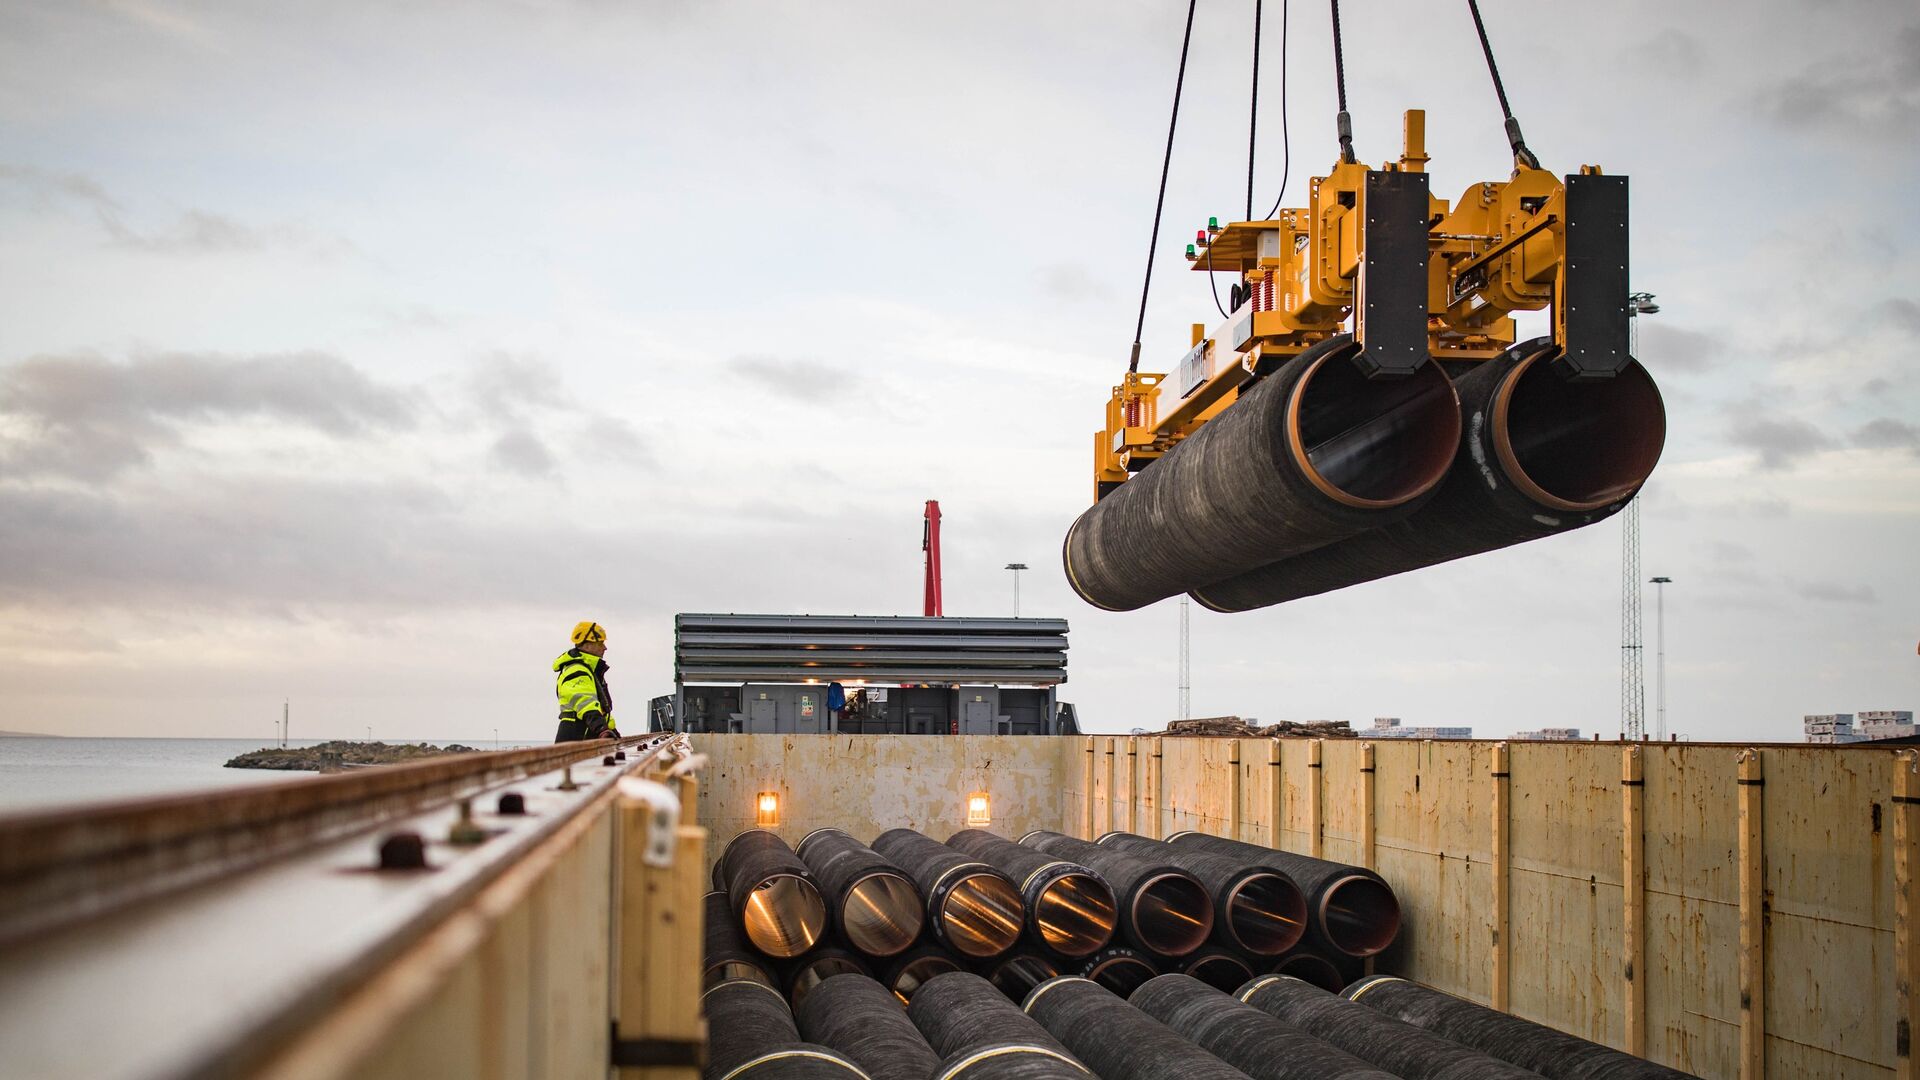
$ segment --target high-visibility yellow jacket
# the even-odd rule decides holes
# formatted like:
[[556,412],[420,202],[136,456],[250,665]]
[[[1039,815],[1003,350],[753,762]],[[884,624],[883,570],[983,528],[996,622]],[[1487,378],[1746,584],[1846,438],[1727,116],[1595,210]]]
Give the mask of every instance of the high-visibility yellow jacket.
[[560,742],[599,737],[605,731],[615,729],[611,697],[606,680],[607,662],[602,658],[575,648],[561,655],[553,663],[559,707],[559,725],[555,741]]

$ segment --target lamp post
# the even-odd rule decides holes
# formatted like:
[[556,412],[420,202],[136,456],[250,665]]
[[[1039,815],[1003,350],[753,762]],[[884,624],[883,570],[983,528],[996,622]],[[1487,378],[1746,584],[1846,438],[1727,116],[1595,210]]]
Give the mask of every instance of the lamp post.
[[1656,740],[1664,742],[1667,738],[1666,702],[1664,668],[1664,586],[1672,581],[1668,576],[1655,576],[1649,582],[1656,585],[1656,644],[1657,648],[1656,667]]
[[1020,612],[1020,572],[1029,568],[1025,563],[1013,562],[1005,565],[1004,569],[1012,572],[1014,580],[1014,617],[1018,619]]

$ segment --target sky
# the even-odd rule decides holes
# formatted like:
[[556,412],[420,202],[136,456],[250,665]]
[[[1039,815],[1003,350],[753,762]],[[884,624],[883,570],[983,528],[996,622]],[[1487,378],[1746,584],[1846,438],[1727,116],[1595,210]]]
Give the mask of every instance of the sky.
[[[1021,613],[1071,620],[1070,681],[1062,690],[1090,731],[1157,728],[1177,712],[1178,602],[1109,615],[1075,599],[1059,568],[1060,537],[1091,498],[1089,436],[1129,355],[1185,11],[1175,0],[973,4],[796,2],[206,3],[0,3],[0,728],[80,735],[268,737],[289,699],[295,735],[543,740],[554,722],[550,663],[580,618],[606,624],[617,716],[670,689],[674,612],[919,613],[922,502],[942,502],[947,614],[1010,615],[1019,560]],[[1581,4],[1488,0],[1482,5],[1516,114],[1545,166],[1565,174],[1589,162],[1632,178],[1632,283],[1658,296],[1638,349],[1666,396],[1670,439],[1643,497],[1644,575],[1664,575],[1668,727],[1700,740],[1794,740],[1804,713],[1920,707],[1920,203],[1920,11],[1884,0]],[[1191,611],[1193,714],[1469,726],[1485,737],[1546,725],[1620,730],[1621,528],[1613,523],[1245,615]],[[1397,155],[1402,109],[1427,109],[1433,192],[1444,198],[1510,170],[1498,111],[1464,4],[1349,2],[1342,11],[1356,152],[1374,163]],[[1200,2],[1143,342],[1143,370],[1167,370],[1214,304],[1179,252],[1197,224],[1245,213],[1252,0]],[[1267,0],[1259,92],[1255,200],[1296,205],[1336,155],[1327,8]],[[1653,717],[1656,632],[1647,595],[1648,717]]]

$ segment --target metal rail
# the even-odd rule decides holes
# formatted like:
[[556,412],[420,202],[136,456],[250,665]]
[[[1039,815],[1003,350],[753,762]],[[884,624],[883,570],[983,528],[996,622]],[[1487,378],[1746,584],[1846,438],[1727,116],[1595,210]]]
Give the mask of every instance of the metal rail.
[[657,753],[667,737],[657,735],[513,750],[450,755],[425,761],[294,780],[256,788],[145,799],[0,817],[0,948],[161,895],[253,868],[273,859],[370,829],[381,823],[465,797],[494,786],[641,746],[643,758]]

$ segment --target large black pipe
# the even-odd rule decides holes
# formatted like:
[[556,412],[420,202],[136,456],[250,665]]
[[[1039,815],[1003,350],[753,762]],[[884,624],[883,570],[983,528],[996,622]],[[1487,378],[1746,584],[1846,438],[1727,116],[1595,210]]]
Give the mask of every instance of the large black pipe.
[[794,1009],[798,1010],[812,990],[835,976],[871,974],[862,956],[848,950],[832,946],[822,946],[789,963],[783,973],[783,982],[789,999]]
[[1111,946],[1086,959],[1075,974],[1090,980],[1123,997],[1130,994],[1141,985],[1162,973],[1155,958],[1136,949],[1124,946]]
[[1204,885],[1191,874],[1164,859],[1148,859],[1111,847],[1105,847],[1048,830],[1036,830],[1021,837],[1020,844],[1092,867],[1108,881],[1119,903],[1120,926],[1127,939],[1137,947],[1162,956],[1176,958],[1196,950],[1211,934],[1214,923],[1214,899]]
[[1291,977],[1336,994],[1343,990],[1350,982],[1334,961],[1308,948],[1297,948],[1279,960],[1273,969],[1272,974]]
[[947,842],[949,846],[995,867],[1020,884],[1029,936],[1050,951],[1071,959],[1086,956],[1106,946],[1116,931],[1118,916],[1112,887],[1094,870],[1078,863],[1056,858],[985,830],[969,829],[955,833]]
[[1391,889],[1379,875],[1366,868],[1342,864],[1194,832],[1181,832],[1167,838],[1170,845],[1220,854],[1248,865],[1267,866],[1288,875],[1307,899],[1309,930],[1320,943],[1346,955],[1360,957],[1374,955],[1387,948],[1398,934],[1401,910]]
[[805,1040],[839,1050],[876,1080],[931,1080],[941,1061],[906,1013],[898,998],[874,979],[854,974],[828,980],[810,993],[794,1014],[799,1029]]
[[1369,976],[1346,988],[1345,998],[1553,1080],[1698,1080],[1690,1075],[1552,1028],[1472,1003],[1426,986],[1391,976]]
[[1044,984],[1032,991],[1023,1007],[1025,1012],[1041,1023],[1093,1072],[1106,1080],[1245,1080],[1246,1075],[1096,983],[1070,975]]
[[776,982],[764,957],[750,947],[740,933],[727,894],[721,890],[707,893],[703,900],[703,991],[730,979],[751,979],[775,987]]
[[1096,842],[1147,859],[1161,859],[1189,872],[1207,888],[1215,900],[1213,939],[1221,945],[1260,957],[1277,956],[1296,945],[1306,931],[1306,901],[1300,889],[1287,875],[1271,868],[1248,864],[1233,857],[1188,847],[1175,847],[1164,842],[1124,832],[1108,832]]
[[1248,961],[1233,950],[1217,946],[1206,946],[1179,961],[1177,972],[1231,994],[1256,976]]
[[1241,1001],[1406,1080],[1541,1080],[1540,1074],[1471,1049],[1435,1033],[1352,1002],[1297,979],[1268,974],[1246,984],[1234,996]]
[[984,963],[978,970],[996,988],[1012,1001],[1023,1001],[1028,993],[1039,984],[1064,973],[1054,959],[1037,951],[1017,951]]
[[907,1014],[937,1053],[947,1057],[1005,1041],[1041,1046],[1067,1055],[1067,1048],[991,984],[975,974],[954,971],[926,981],[907,1008]]
[[706,990],[702,998],[702,1011],[707,1019],[709,1034],[707,1077],[722,1077],[739,1065],[781,1046],[799,1042],[800,1037],[787,1000],[777,991],[755,980],[729,980]]
[[881,973],[880,981],[904,1003],[909,1003],[925,983],[941,976],[962,971],[958,962],[945,950],[936,946],[927,945],[917,947],[892,959]]
[[1008,876],[985,862],[975,859],[909,828],[889,829],[874,840],[872,848],[911,876],[926,900],[929,926],[935,939],[956,953],[975,959],[999,955],[1014,946],[1022,931],[1024,906],[1018,887]]
[[730,842],[713,868],[716,887],[727,892],[734,917],[740,922],[751,945],[776,958],[793,958],[810,950],[824,937],[828,924],[828,911],[808,868],[775,833],[755,828],[741,833]]
[[1089,1080],[1091,1074],[1068,1057],[1043,1047],[1004,1040],[944,1059],[933,1080]]
[[796,847],[796,854],[806,863],[825,893],[841,935],[852,948],[872,957],[888,957],[904,951],[918,939],[925,922],[925,903],[910,877],[883,857],[840,829],[826,828],[809,833]]
[[1343,334],[1309,348],[1242,392],[1236,402],[1080,515],[1065,538],[1063,556],[1067,579],[1083,600],[1108,610],[1128,610],[1220,581],[1405,517],[1441,482],[1460,438],[1460,410],[1450,382],[1437,363],[1428,362],[1404,379],[1368,380],[1353,361],[1359,348]]
[[703,1075],[704,1080],[871,1080],[866,1072],[850,1059],[830,1048],[808,1043],[794,1043],[775,1048],[724,1073],[715,1073],[710,1067]]
[[1134,1007],[1213,1055],[1259,1080],[1396,1080],[1393,1075],[1188,976],[1174,974],[1158,977],[1136,991],[1129,1000]]
[[1217,611],[1243,611],[1317,594],[1575,529],[1603,520],[1624,507],[1654,469],[1665,442],[1665,410],[1656,385],[1637,361],[1609,380],[1570,382],[1553,370],[1557,350],[1543,337],[1516,346],[1498,358],[1481,363],[1455,381],[1465,422],[1452,466],[1436,492],[1413,515],[1342,541],[1191,590],[1195,600]]

